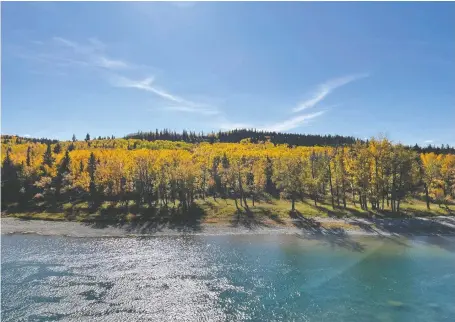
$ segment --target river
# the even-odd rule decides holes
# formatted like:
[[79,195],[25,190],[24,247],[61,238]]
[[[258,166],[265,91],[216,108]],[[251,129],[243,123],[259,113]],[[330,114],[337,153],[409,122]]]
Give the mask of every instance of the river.
[[452,321],[455,314],[455,237],[378,238],[372,237],[361,237],[345,239],[307,239],[300,235],[272,235],[165,236],[142,238],[78,238],[30,235],[2,235],[1,280],[2,321],[202,321]]

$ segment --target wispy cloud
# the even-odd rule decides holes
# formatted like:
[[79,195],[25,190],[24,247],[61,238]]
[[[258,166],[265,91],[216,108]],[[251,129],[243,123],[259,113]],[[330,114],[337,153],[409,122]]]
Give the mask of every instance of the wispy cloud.
[[212,109],[196,108],[188,106],[168,106],[163,108],[166,110],[184,112],[200,114],[205,115],[215,115],[221,113],[217,110]]
[[98,66],[109,69],[122,69],[129,68],[128,62],[127,64],[126,62],[119,60],[115,60],[102,56],[98,56],[100,57],[96,57],[94,61]]
[[137,66],[126,61],[111,58],[106,53],[106,45],[96,38],[89,38],[83,44],[75,41],[60,37],[54,37],[45,41],[39,40],[30,41],[31,47],[24,47],[18,46],[15,48],[17,56],[23,59],[34,61],[51,66],[60,70],[71,67],[86,68],[102,70],[116,71],[141,68],[145,66]]
[[218,123],[218,127],[223,130],[227,130],[249,128],[253,128],[259,130],[277,132],[289,131],[305,124],[308,124],[312,120],[322,115],[326,112],[325,110],[314,113],[296,116],[286,120],[274,123],[267,125],[261,125],[248,123],[236,122],[230,122],[224,118]]
[[[224,122],[220,124],[220,128],[243,128],[247,127],[262,130],[278,132],[287,131],[297,128],[324,114],[327,110],[342,105],[340,104],[333,104],[320,111],[307,114],[303,114],[281,121],[264,126],[257,126],[249,124]],[[318,86],[318,88],[316,92],[312,94],[312,97],[297,106],[291,110],[295,113],[315,106],[320,102],[334,90],[339,87],[343,86],[359,79],[370,76],[367,74],[353,74],[338,78],[332,79]]]
[[[140,71],[150,73],[152,68],[148,66],[140,65],[118,59],[114,59],[106,54],[107,45],[95,38],[89,38],[82,43],[69,39],[61,37],[55,37],[44,42],[34,43],[35,47],[29,48],[17,48],[17,55],[21,58],[38,62],[42,65],[45,64],[52,65],[54,70],[64,71],[71,67],[96,71],[113,86],[125,88],[133,88],[149,92],[172,104],[163,109],[173,111],[199,114],[202,115],[215,115],[221,113],[215,107],[186,99],[156,85],[153,77],[137,80],[125,77],[126,72]],[[46,73],[51,69],[46,68]]]
[[[185,98],[157,85],[154,76],[141,79],[129,78],[132,72],[139,71],[150,75],[157,74],[146,66],[139,65],[123,60],[111,57],[107,53],[107,45],[95,38],[90,38],[80,42],[61,37],[55,37],[47,41],[35,41],[33,48],[35,52],[18,51],[18,54],[25,58],[32,59],[42,63],[52,64],[61,71],[68,72],[65,68],[74,67],[86,70],[94,71],[106,80],[107,79],[112,86],[122,88],[132,88],[150,93],[162,100],[162,110],[208,116],[214,116],[213,121],[222,129],[247,128],[254,128],[272,131],[287,131],[297,128],[326,113],[329,107],[317,112],[301,114],[285,120],[269,124],[262,125],[239,122],[231,122],[226,119],[226,114],[213,105],[199,102],[208,100],[204,97],[195,99],[195,95],[189,95],[191,99]],[[367,74],[355,74],[332,79],[318,86],[316,90],[308,99],[291,110],[295,113],[314,107],[336,89],[352,82],[370,76]],[[334,107],[338,105],[330,105]]]
[[364,78],[370,76],[367,74],[354,74],[338,78],[332,79],[318,86],[317,90],[312,94],[310,98],[303,102],[293,109],[293,112],[297,112],[313,107],[321,101],[327,96],[334,90],[339,87],[343,86],[352,82],[359,79]]
[[423,143],[430,144],[434,142],[433,140],[427,140],[423,141]]
[[177,103],[180,105],[174,105],[163,108],[167,110],[201,114],[208,115],[212,115],[219,114],[219,111],[217,109],[207,105],[191,101],[171,93],[163,89],[153,85],[154,81],[154,77],[149,77],[143,80],[132,80],[121,76],[111,77],[110,81],[113,86],[119,87],[130,88],[134,88],[150,92],[154,94],[163,99],[173,103]]
[[23,137],[29,138],[32,136],[29,134],[24,134]]
[[84,47],[79,45],[76,43],[72,41],[59,37],[53,37],[53,39],[54,41],[64,45],[68,47],[70,47],[76,50],[77,51],[86,51],[81,49],[85,48]]
[[81,62],[89,66],[97,67],[114,70],[133,68],[132,64],[125,61],[110,58],[105,53],[105,44],[95,38],[89,38],[87,44],[82,44],[60,37],[54,37],[53,40],[57,45],[71,50],[59,52],[61,57],[72,60]]
[[308,123],[308,121],[320,116],[324,114],[326,112],[324,111],[321,111],[309,114],[301,115],[273,124],[264,127],[259,129],[270,131],[280,132],[283,131],[288,131],[296,128],[306,123]]
[[115,77],[110,79],[113,86],[129,88],[134,88],[154,93],[160,97],[172,102],[185,104],[193,106],[193,105],[197,105],[196,103],[186,100],[176,95],[174,95],[162,89],[160,89],[151,85],[154,81],[154,77],[149,77],[143,80],[138,81],[129,79],[124,77]]

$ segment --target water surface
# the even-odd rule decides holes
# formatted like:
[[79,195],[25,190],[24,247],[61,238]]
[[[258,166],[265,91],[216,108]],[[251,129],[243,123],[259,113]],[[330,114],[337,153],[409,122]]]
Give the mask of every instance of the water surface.
[[137,320],[172,321],[180,320],[193,321],[385,321],[452,321],[455,314],[455,239],[451,237],[425,237],[406,239],[349,238],[340,240],[308,239],[296,236],[276,235],[239,235],[136,238],[78,238],[13,235],[2,237],[2,256],[1,261],[2,321],[48,321],[52,320],[73,321],[114,321]]

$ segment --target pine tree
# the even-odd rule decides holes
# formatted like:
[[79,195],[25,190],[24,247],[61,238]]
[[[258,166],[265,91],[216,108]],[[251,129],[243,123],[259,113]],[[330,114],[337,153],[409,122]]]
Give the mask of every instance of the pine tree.
[[53,150],[54,154],[58,154],[60,153],[62,149],[60,143],[57,143],[54,148]]
[[57,199],[60,197],[61,190],[64,184],[65,177],[70,171],[69,164],[70,166],[70,157],[69,152],[70,151],[66,150],[65,155],[61,161],[59,166],[58,169],[57,175],[55,178],[55,188],[56,188],[55,192]]
[[97,162],[94,154],[93,151],[90,155],[88,163],[88,170],[90,178],[89,191],[92,201],[92,202],[96,202],[97,192],[95,181],[95,174],[97,166]]
[[31,148],[29,145],[27,149],[26,163],[27,167],[30,167],[31,165]]
[[15,165],[14,164],[11,158],[11,148],[8,148],[5,158],[3,161],[1,171],[1,193],[2,203],[14,202],[18,200],[20,191],[21,185],[19,178],[20,176],[21,168]]
[[50,142],[48,145],[47,143],[47,147],[46,151],[43,156],[43,165],[46,165],[51,168],[52,167],[55,160],[52,155],[52,152]]
[[79,168],[79,172],[82,173],[84,170],[84,165],[82,160],[80,160]]
[[61,161],[58,172],[61,173],[70,172],[69,166],[70,162],[70,157],[69,152],[70,151],[66,150],[65,155]]
[[86,142],[90,141],[90,137],[89,133],[87,133],[85,139]]
[[74,133],[72,137],[72,142],[76,142],[76,137]]

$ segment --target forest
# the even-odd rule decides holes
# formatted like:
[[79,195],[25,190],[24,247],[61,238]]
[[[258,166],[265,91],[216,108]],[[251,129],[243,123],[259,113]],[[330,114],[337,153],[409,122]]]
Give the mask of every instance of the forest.
[[[197,133],[193,131],[182,131],[181,133],[167,129],[161,130],[156,129],[155,131],[144,132],[140,131],[135,133],[124,136],[124,139],[134,139],[144,141],[176,141],[190,143],[199,143],[203,142],[214,143],[238,143],[245,139],[249,139],[251,143],[266,142],[270,142],[274,144],[287,144],[291,146],[340,146],[353,144],[357,141],[363,141],[350,136],[328,135],[300,134],[262,131],[251,129],[238,129],[227,131],[212,132],[205,134],[203,132]],[[426,153],[433,152],[437,154],[455,154],[455,147],[452,147],[447,144],[439,146],[429,144],[426,146],[420,146],[416,144],[407,147],[419,153]],[[7,135],[2,135],[2,141],[7,143],[13,136],[16,143],[29,142],[37,143],[54,144],[59,140],[43,138],[30,138]],[[94,138],[98,141],[105,140],[115,140],[114,135]],[[73,136],[73,141],[75,141],[75,136]]]
[[106,202],[117,203],[124,206],[133,205],[140,208],[156,209],[171,207],[185,213],[197,203],[208,200],[229,200],[233,202],[237,211],[254,209],[257,204],[283,200],[287,202],[289,211],[295,211],[297,203],[308,201],[315,206],[327,204],[333,209],[344,209],[351,205],[365,211],[400,213],[402,204],[411,198],[424,200],[427,210],[435,205],[439,208],[449,207],[455,198],[455,154],[419,153],[403,145],[395,144],[384,138],[359,141],[344,145],[308,147],[245,139],[238,143],[206,142],[192,143],[181,141],[103,138],[93,140],[88,133],[84,140],[56,141],[49,140],[42,142],[11,136],[2,136],[2,211],[10,207],[26,212],[44,204],[56,206],[84,201],[94,211]]

